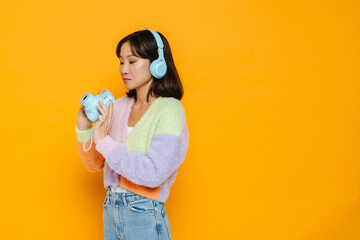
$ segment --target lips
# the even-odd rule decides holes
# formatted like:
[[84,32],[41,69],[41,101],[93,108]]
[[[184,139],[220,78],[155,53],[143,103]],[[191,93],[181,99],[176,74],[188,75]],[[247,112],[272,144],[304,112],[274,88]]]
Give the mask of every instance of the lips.
[[131,79],[128,78],[123,78],[123,81],[127,81]]

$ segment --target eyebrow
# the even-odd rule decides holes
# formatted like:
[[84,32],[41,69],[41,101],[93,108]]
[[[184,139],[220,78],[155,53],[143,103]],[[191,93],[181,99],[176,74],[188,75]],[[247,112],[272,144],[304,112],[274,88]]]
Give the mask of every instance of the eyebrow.
[[[127,56],[127,58],[132,56],[137,57],[135,55],[131,54]],[[119,56],[123,58],[121,55]]]

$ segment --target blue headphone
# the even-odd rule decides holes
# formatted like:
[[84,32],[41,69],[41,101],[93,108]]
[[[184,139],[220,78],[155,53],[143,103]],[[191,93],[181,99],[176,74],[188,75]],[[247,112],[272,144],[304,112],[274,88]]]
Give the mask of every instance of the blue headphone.
[[159,79],[160,79],[165,76],[165,75],[167,71],[167,65],[164,56],[164,54],[163,50],[164,46],[160,36],[157,32],[149,29],[143,29],[143,31],[147,30],[151,32],[155,38],[157,44],[158,50],[158,55],[159,55],[158,59],[155,60],[151,62],[150,67],[150,71],[151,75]]

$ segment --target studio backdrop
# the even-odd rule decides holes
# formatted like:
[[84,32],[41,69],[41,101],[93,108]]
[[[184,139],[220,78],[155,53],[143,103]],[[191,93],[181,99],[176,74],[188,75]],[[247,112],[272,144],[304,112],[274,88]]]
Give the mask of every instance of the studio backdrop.
[[0,222],[1,226],[0,239],[8,240],[21,239],[103,239],[103,204],[106,192],[102,172],[91,173],[87,171],[78,155],[75,131],[77,113],[80,106],[80,99],[87,91],[97,95],[98,90],[109,89],[117,99],[126,93],[119,71],[119,61],[114,51],[120,39],[133,32],[146,28],[158,31],[168,39],[185,91],[182,103],[185,109],[189,131],[189,149],[165,204],[174,240],[188,239],[305,240],[360,240],[360,16],[360,1],[341,1],[207,1],[154,1],[87,1],[1,0],[0,5],[0,49],[1,113]]

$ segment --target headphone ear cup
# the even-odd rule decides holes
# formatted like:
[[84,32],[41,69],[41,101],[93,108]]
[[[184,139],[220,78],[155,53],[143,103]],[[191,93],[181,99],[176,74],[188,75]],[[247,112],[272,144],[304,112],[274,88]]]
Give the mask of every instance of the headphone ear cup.
[[166,63],[162,60],[161,59],[157,59],[153,61],[150,66],[150,71],[151,75],[159,79],[165,76],[165,75],[167,71],[167,67]]
[[155,71],[154,68],[155,65],[157,60],[154,60],[150,65],[150,72],[152,76],[156,77]]

